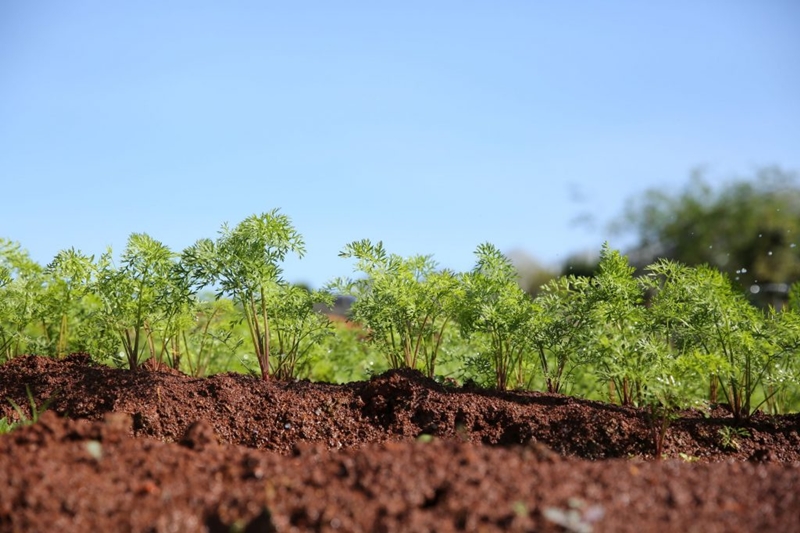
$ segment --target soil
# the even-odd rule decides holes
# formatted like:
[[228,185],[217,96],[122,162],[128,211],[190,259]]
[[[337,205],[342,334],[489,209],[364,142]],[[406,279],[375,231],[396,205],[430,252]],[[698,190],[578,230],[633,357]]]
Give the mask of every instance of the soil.
[[0,417],[19,418],[7,398],[26,408],[31,394],[38,406],[49,398],[52,402],[36,423],[0,437],[0,532],[71,531],[168,532],[246,532],[333,531],[358,532],[541,531],[681,531],[800,531],[800,415],[770,416],[758,413],[741,428],[748,432],[726,443],[719,430],[737,426],[721,405],[708,412],[684,411],[668,430],[663,460],[656,460],[648,414],[643,410],[536,392],[500,392],[441,385],[412,370],[391,371],[367,381],[343,385],[265,381],[233,373],[199,379],[168,371],[146,370],[136,373],[95,365],[87,355],[77,354],[62,360],[33,356],[19,357],[0,367]]

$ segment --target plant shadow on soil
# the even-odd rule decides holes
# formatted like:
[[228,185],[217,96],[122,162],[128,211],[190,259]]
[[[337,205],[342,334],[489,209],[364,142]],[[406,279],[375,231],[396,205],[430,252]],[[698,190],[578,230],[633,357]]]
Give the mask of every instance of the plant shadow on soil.
[[708,413],[684,411],[668,430],[664,461],[653,461],[653,445],[646,411],[546,393],[446,387],[411,370],[392,370],[367,381],[340,385],[267,381],[231,373],[201,379],[162,371],[131,372],[96,365],[83,353],[61,360],[35,356],[18,357],[0,367],[0,418],[17,416],[8,399],[27,407],[29,389],[38,406],[53,396],[49,411],[35,424],[0,438],[0,469],[9,481],[0,485],[0,531],[103,530],[138,531],[690,531],[800,530],[800,457],[799,416],[755,415],[733,445],[721,441],[720,430],[735,423],[721,408]]

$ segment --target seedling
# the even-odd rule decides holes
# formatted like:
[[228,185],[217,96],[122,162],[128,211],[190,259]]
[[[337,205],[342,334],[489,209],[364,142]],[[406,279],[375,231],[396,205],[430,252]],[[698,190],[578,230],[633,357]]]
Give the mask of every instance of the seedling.
[[27,425],[31,425],[37,422],[42,413],[48,409],[54,400],[59,391],[57,389],[52,396],[43,402],[41,406],[37,407],[35,400],[29,386],[26,384],[26,391],[31,415],[30,416],[13,400],[9,398],[7,400],[12,406],[19,417],[19,421],[14,423],[9,423],[6,418],[0,419],[0,434],[12,431],[18,427]]
[[739,439],[742,438],[749,437],[750,433],[745,428],[725,426],[717,430],[720,437],[720,443],[723,448],[733,451],[738,451],[739,447]]
[[611,384],[622,405],[640,405],[645,384],[656,375],[653,371],[659,369],[645,348],[643,331],[646,323],[646,310],[644,306],[644,292],[640,283],[634,276],[635,268],[629,265],[628,258],[604,243],[596,276],[591,281],[589,290],[594,319],[599,326],[594,342],[588,341],[589,362],[595,367],[599,378]]
[[575,276],[564,276],[552,280],[543,286],[540,295],[534,300],[540,312],[535,332],[535,344],[547,391],[553,393],[563,392],[565,382],[570,375],[571,368],[582,363],[576,360],[591,338],[594,325],[592,295],[590,289],[590,278]]
[[9,433],[18,427],[20,423],[9,422],[7,417],[2,417],[4,418],[0,418],[0,435]]

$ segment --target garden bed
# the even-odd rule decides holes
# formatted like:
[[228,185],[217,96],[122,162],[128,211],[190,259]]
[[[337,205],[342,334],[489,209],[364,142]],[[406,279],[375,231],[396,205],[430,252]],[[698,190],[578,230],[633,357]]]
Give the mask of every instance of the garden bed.
[[94,364],[87,355],[74,355],[62,360],[35,356],[19,357],[0,367],[0,417],[19,418],[8,398],[22,407],[52,399],[37,423],[0,437],[0,531],[565,531],[799,531],[800,527],[800,416],[755,415],[740,427],[721,405],[707,411],[683,411],[668,431],[663,460],[653,460],[654,444],[647,411],[558,395],[529,392],[501,392],[442,385],[414,371],[391,371],[367,381],[344,385],[267,381],[234,373],[201,379],[169,372],[118,370]]

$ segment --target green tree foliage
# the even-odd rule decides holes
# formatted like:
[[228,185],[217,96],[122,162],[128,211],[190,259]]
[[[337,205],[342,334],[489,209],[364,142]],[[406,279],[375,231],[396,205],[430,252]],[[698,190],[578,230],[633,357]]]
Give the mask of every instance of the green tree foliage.
[[509,253],[507,256],[513,264],[517,272],[520,286],[524,291],[532,296],[536,296],[540,294],[544,287],[544,285],[558,276],[558,269],[547,266],[541,263],[531,256],[521,251],[517,250]]
[[644,266],[659,258],[669,258],[688,265],[708,264],[726,273],[741,287],[756,293],[767,284],[790,284],[800,279],[800,192],[795,175],[776,168],[766,168],[757,172],[755,179],[734,181],[718,189],[712,188],[698,171],[687,186],[676,195],[655,188],[629,201],[624,214],[614,225],[617,230],[635,232],[639,241],[631,254],[638,266]]

